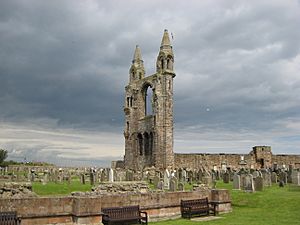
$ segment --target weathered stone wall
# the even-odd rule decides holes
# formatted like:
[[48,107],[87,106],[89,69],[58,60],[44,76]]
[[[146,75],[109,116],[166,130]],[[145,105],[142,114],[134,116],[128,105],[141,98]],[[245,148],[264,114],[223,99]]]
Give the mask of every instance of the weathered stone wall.
[[272,160],[273,164],[278,164],[276,165],[281,166],[286,165],[284,166],[288,167],[288,165],[293,165],[294,168],[300,168],[300,155],[272,155]]
[[[204,191],[183,192],[163,192],[138,194],[107,195],[92,197],[48,197],[34,198],[12,199],[0,199],[0,211],[17,211],[18,215],[22,218],[22,225],[30,225],[37,224],[41,225],[46,224],[100,224],[101,218],[100,214],[101,208],[108,207],[115,207],[133,205],[139,205],[144,210],[148,212],[150,221],[154,221],[160,219],[166,219],[172,217],[180,217],[180,199],[194,199],[207,197],[212,200],[226,200],[230,199],[229,192],[226,190],[214,190],[213,193],[209,190],[202,190]],[[224,212],[231,210],[231,205],[225,207],[219,209]]]
[[[248,154],[189,154],[185,154],[175,153],[175,167],[178,168],[199,169],[204,168],[213,169],[215,166],[218,169],[222,169],[222,165],[235,169],[246,168],[258,169],[263,168],[271,168],[275,164],[281,167],[284,164],[287,168],[289,164],[296,168],[300,168],[300,155],[273,155],[271,151],[267,151],[261,154],[259,151],[254,152],[252,151]],[[241,163],[241,157],[244,157],[245,164]],[[262,165],[262,158],[264,161],[264,165]]]
[[[175,153],[175,167],[180,168],[196,169],[207,168],[213,169],[216,165],[217,169],[222,169],[222,165],[225,165],[231,167],[239,167],[238,163],[240,162],[241,155],[237,154],[183,154]],[[246,157],[245,156],[245,160],[250,160]]]

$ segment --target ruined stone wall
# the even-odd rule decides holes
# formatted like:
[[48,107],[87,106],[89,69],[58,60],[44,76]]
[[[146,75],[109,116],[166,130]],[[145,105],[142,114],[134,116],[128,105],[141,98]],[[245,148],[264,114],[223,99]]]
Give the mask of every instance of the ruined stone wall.
[[[273,155],[270,151],[270,154],[266,153],[265,155],[260,153],[256,154],[252,151],[248,154],[203,154],[185,154],[175,153],[175,167],[178,168],[201,169],[202,168],[214,169],[215,166],[218,169],[222,169],[222,166],[229,167],[234,169],[245,168],[258,169],[262,168],[261,159],[264,159],[264,168],[271,168],[275,163],[281,168],[283,164],[287,167],[292,164],[294,168],[300,168],[300,155]],[[241,164],[241,157],[244,157],[245,164]]]
[[[100,224],[101,218],[100,213],[102,208],[109,207],[116,207],[132,205],[140,205],[141,209],[147,211],[150,221],[154,221],[160,219],[166,219],[180,216],[180,200],[182,199],[186,200],[207,197],[212,200],[229,201],[230,197],[228,190],[215,190],[212,192],[209,190],[201,190],[203,191],[181,192],[162,192],[138,194],[106,195],[91,197],[48,197],[34,198],[8,199],[0,198],[0,211],[17,211],[18,216],[20,216],[22,220],[22,225],[32,225],[37,224],[41,225],[46,224],[59,224],[63,225],[80,224]],[[227,212],[231,210],[231,205],[226,205],[226,207],[219,209],[223,212]]]
[[277,164],[280,168],[281,167],[284,165],[287,167],[289,166],[287,165],[293,165],[294,168],[300,168],[300,155],[272,155],[272,162],[273,164]]
[[[181,154],[175,153],[175,167],[178,168],[186,168],[193,169],[208,168],[213,169],[215,165],[218,169],[222,169],[222,165],[226,166],[224,167],[238,168],[241,166],[237,163],[239,163],[241,158],[241,155],[237,154]],[[245,155],[245,160],[249,160],[247,155],[246,157]]]

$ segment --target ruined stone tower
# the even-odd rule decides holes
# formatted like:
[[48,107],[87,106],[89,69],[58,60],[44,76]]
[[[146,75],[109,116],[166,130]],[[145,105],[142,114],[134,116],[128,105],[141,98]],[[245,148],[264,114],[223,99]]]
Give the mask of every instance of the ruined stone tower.
[[161,169],[174,167],[173,138],[173,79],[175,75],[173,68],[174,58],[173,52],[169,37],[168,31],[165,30],[163,36],[159,52],[156,63],[156,73],[146,77],[140,47],[136,46],[132,63],[129,72],[129,82],[125,89],[125,102],[124,106],[125,118],[125,128],[124,132],[125,140],[125,167],[130,169],[139,170],[145,167],[154,166]]

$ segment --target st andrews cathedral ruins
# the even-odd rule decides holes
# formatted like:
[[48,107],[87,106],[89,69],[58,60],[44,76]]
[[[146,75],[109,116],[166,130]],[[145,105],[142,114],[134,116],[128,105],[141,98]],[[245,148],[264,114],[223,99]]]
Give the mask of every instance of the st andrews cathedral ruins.
[[208,169],[233,168],[250,168],[254,169],[265,168],[270,168],[273,166],[285,166],[292,165],[296,168],[300,168],[300,155],[276,155],[272,154],[270,146],[255,146],[249,154],[209,154],[205,153],[193,154],[182,154],[173,152],[173,81],[175,77],[174,66],[174,55],[168,32],[165,29],[156,62],[156,73],[150,76],[146,76],[140,48],[137,45],[129,72],[129,82],[125,89],[125,101],[124,105],[125,121],[124,138],[125,136],[125,158],[122,167],[134,170],[141,170],[147,167],[154,167],[160,169],[173,168],[182,168],[197,169],[204,168]]

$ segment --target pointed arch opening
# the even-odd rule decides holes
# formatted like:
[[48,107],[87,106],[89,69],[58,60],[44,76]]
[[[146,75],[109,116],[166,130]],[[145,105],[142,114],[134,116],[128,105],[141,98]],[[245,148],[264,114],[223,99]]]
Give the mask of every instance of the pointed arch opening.
[[137,136],[138,142],[139,155],[142,156],[143,154],[143,138],[142,134],[139,133]]
[[153,107],[154,102],[153,95],[154,95],[153,92],[154,92],[150,84],[145,84],[143,89],[144,99],[144,104],[145,116],[152,115],[154,114]]

